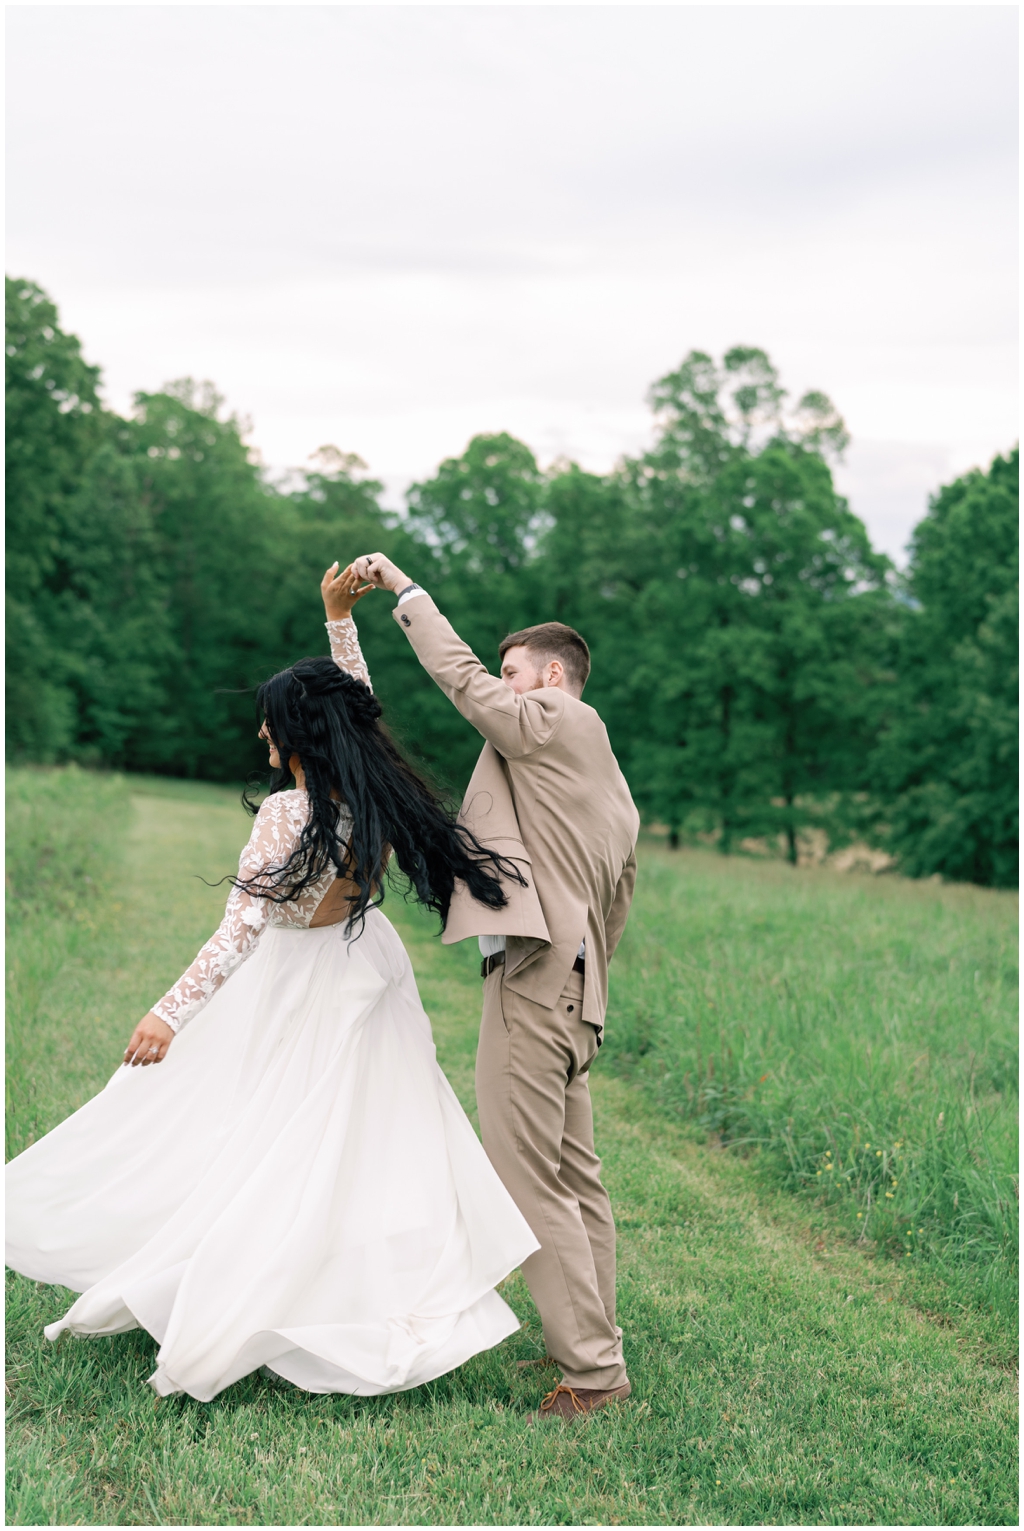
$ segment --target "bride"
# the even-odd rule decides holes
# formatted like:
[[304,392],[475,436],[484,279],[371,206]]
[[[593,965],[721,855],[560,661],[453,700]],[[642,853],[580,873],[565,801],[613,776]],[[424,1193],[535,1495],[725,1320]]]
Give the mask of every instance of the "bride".
[[111,1334],[144,1327],[161,1345],[150,1383],[159,1395],[183,1392],[205,1401],[260,1366],[308,1391],[376,1394],[409,1389],[437,1377],[513,1333],[519,1321],[493,1288],[539,1246],[489,1162],[442,1071],[405,948],[377,904],[390,853],[419,901],[445,920],[456,877],[492,909],[506,903],[500,878],[517,873],[454,824],[383,731],[350,612],[365,590],[335,563],[322,581],[333,658],[304,659],[267,681],[258,691],[273,774],[270,794],[259,809],[219,928],[184,975],[134,1029],[121,1067],[102,1092],[7,1166],[7,1264],[27,1277],[82,1293],[46,1336]]

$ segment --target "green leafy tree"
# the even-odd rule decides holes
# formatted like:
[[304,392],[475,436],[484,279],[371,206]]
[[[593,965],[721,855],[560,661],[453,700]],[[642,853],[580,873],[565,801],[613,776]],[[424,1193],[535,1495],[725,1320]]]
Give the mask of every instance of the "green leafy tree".
[[73,506],[85,467],[103,439],[108,425],[98,398],[99,369],[84,362],[79,341],[61,329],[56,308],[43,291],[29,280],[6,278],[6,428],[7,668],[8,746],[12,753],[43,761],[54,759],[72,746],[76,733],[76,703],[67,672],[66,655],[55,641],[50,624],[52,600],[62,587],[61,559],[74,518]]
[[[473,437],[462,456],[445,460],[430,480],[412,486],[408,494],[407,531],[412,540],[405,570],[426,586],[456,628],[486,664],[496,665],[498,643],[508,632],[545,619],[544,586],[536,554],[549,522],[545,509],[545,480],[530,449],[513,437],[504,433]],[[457,790],[465,786],[479,750],[479,741],[435,686],[417,684],[406,693],[401,708],[402,724],[438,778]]]
[[[356,457],[326,446],[287,488],[271,483],[247,450],[241,421],[225,417],[215,390],[186,381],[138,397],[126,421],[101,408],[98,375],[37,285],[7,280],[8,546],[8,744],[14,754],[42,761],[64,758],[231,780],[264,763],[252,701],[256,684],[303,653],[326,650],[317,583],[327,565],[379,546],[421,582],[487,663],[507,631],[555,617],[586,636],[595,662],[586,697],[602,713],[643,813],[679,832],[712,832],[725,852],[747,836],[778,838],[795,861],[802,831],[818,823],[835,839],[874,818],[905,869],[1007,886],[1016,879],[1017,453],[942,489],[915,535],[911,567],[901,587],[832,483],[830,461],[847,443],[844,424],[826,395],[810,391],[792,406],[766,353],[736,346],[718,361],[696,350],[650,390],[657,438],[649,451],[600,476],[563,462],[543,473],[528,447],[507,434],[480,435],[410,491],[404,516],[382,510],[379,485]],[[383,598],[369,596],[358,616],[376,687],[402,740],[454,794],[466,783],[479,743],[417,663]]]
[[593,475],[571,463],[559,463],[550,474],[544,501],[549,523],[540,547],[538,620],[560,620],[579,630],[591,650],[592,668],[584,699],[598,710],[606,724],[621,761],[628,764],[638,728],[646,728],[646,702],[637,667],[644,662],[644,648],[639,640],[645,583],[657,573],[657,545],[643,519],[641,501],[623,474]]
[[794,861],[800,827],[825,820],[838,833],[837,800],[862,786],[884,690],[882,630],[889,605],[886,561],[873,553],[863,526],[834,489],[825,455],[845,446],[845,428],[826,396],[807,393],[791,413],[768,357],[753,348],[733,348],[719,365],[697,352],[651,390],[660,433],[651,451],[625,464],[601,489],[576,471],[554,481],[549,505],[558,522],[568,508],[573,531],[557,527],[548,546],[561,549],[560,564],[572,548],[591,598],[572,607],[583,630],[590,621],[609,666],[596,666],[590,698],[602,703],[636,797],[648,814],[678,828],[713,831],[726,852],[741,835],[781,834]]
[[265,480],[245,445],[239,419],[221,417],[221,401],[211,386],[184,380],[159,393],[136,395],[134,417],[120,428],[122,446],[131,461],[154,531],[164,600],[173,641],[161,679],[166,710],[134,750],[131,763],[136,768],[221,779],[237,779],[264,761],[262,748],[257,742],[252,690],[281,659],[282,646],[276,620],[281,577],[294,561],[295,512],[288,499]]
[[[866,787],[869,756],[889,692],[884,639],[893,602],[886,584],[889,562],[873,552],[864,526],[835,492],[829,467],[814,447],[777,437],[747,461],[733,463],[721,474],[715,499],[735,538],[748,545],[735,550],[749,572],[729,576],[742,601],[742,639],[735,645],[737,778],[749,788],[759,785],[753,801],[736,805],[735,817],[758,834],[783,836],[789,861],[797,862],[799,830],[818,823],[836,839],[842,834],[850,795]],[[723,818],[723,840],[731,839]]]
[[878,751],[875,768],[889,823],[886,841],[910,876],[934,874],[1001,887],[1017,885],[1018,811],[1017,795],[1018,451],[1004,457],[996,457],[987,473],[974,470],[941,489],[914,534],[906,583],[907,598],[897,661],[900,674],[900,701]]
[[51,592],[43,610],[47,637],[59,654],[74,707],[74,736],[64,752],[82,760],[123,767],[151,757],[153,740],[173,733],[166,678],[179,659],[164,591],[161,552],[150,508],[141,489],[137,466],[114,439],[103,443],[84,469],[77,492],[70,498],[67,524],[50,579]]
[[529,448],[507,433],[474,436],[461,457],[444,460],[432,480],[412,486],[408,494],[409,529],[436,552],[441,578],[459,580],[471,575],[488,581],[496,598],[506,603],[522,599],[517,593],[517,579],[528,567],[545,523],[542,507],[544,479]]
[[795,441],[824,457],[841,455],[849,441],[845,425],[828,396],[818,391],[805,392],[793,409],[786,408],[787,395],[767,354],[758,348],[736,346],[725,353],[719,366],[708,354],[692,350],[679,368],[655,382],[648,396],[659,426],[659,440],[642,461],[652,473],[676,474],[691,483],[710,482],[739,454],[753,455],[774,440]]

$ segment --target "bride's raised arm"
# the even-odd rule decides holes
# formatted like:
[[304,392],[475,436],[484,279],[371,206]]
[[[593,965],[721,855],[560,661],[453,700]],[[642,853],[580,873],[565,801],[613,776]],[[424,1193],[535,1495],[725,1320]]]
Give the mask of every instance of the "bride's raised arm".
[[327,620],[326,626],[330,642],[332,657],[337,665],[372,689],[369,673],[359,644],[357,630],[351,614],[354,606],[362,597],[375,587],[371,584],[362,585],[353,573],[351,565],[339,572],[337,561],[326,572],[321,583],[321,588]]
[[[187,971],[135,1028],[123,1060],[136,1066],[161,1062],[180,1026],[195,1015],[257,944],[266,922],[266,904],[255,893],[235,887],[228,900],[224,920]],[[326,571],[321,584],[332,656],[337,665],[372,689],[351,613],[356,603],[375,586],[361,583],[350,566],[339,572],[337,562]],[[269,867],[282,865],[302,829],[302,816],[296,818],[291,794],[278,794],[268,799],[262,806],[240,863],[240,877],[252,879]]]

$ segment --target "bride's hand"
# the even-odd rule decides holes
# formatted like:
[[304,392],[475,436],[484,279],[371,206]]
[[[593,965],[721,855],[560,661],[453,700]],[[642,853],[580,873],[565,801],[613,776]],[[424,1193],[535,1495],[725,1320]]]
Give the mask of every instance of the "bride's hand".
[[351,564],[339,573],[339,566],[336,561],[326,572],[321,583],[321,591],[328,621],[341,620],[350,616],[354,605],[375,586],[371,583],[360,587],[359,579],[354,573]]
[[123,1064],[135,1066],[161,1062],[165,1056],[175,1036],[173,1029],[153,1012],[149,1012],[135,1028],[124,1055]]

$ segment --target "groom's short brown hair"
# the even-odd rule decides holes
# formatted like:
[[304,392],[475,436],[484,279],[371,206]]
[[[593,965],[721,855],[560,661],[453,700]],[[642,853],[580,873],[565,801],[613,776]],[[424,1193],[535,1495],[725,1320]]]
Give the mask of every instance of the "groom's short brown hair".
[[550,622],[530,627],[510,634],[504,638],[499,646],[499,657],[502,661],[509,648],[525,646],[536,659],[547,662],[557,658],[562,664],[570,684],[582,692],[589,675],[591,665],[589,648],[582,636],[569,626],[558,622]]

